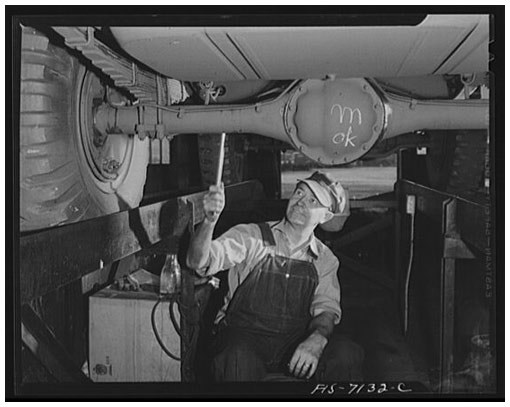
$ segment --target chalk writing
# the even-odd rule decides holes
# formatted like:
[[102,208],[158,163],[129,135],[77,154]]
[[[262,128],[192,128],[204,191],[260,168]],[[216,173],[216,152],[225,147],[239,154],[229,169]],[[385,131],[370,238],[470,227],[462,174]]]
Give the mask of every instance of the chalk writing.
[[339,115],[339,124],[343,124],[346,113],[349,113],[349,119],[348,123],[351,124],[353,123],[353,120],[356,116],[358,119],[358,125],[362,125],[362,121],[361,112],[359,108],[352,109],[351,107],[347,106],[343,107],[339,104],[334,104],[331,109],[331,115],[335,114],[334,113],[335,108],[338,109]]
[[349,144],[353,147],[355,147],[354,141],[351,141],[357,137],[358,136],[352,136],[352,128],[350,125],[347,134],[341,132],[337,133],[333,136],[332,141],[335,144],[339,144],[345,142],[345,146],[346,148]]
[[338,110],[338,121],[340,126],[344,126],[344,119],[349,119],[346,122],[348,126],[347,132],[339,132],[335,134],[332,138],[332,142],[335,144],[343,143],[345,147],[351,146],[355,148],[355,144],[353,140],[358,137],[352,134],[352,125],[357,117],[358,126],[362,124],[362,117],[361,112],[359,108],[354,108],[347,106],[342,106],[339,104],[334,104],[331,108],[330,113],[333,117],[335,110]]

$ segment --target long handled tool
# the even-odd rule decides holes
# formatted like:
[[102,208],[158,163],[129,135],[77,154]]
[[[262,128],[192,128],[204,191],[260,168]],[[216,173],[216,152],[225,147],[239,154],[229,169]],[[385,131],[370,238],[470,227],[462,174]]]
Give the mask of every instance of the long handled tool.
[[[168,254],[165,263],[162,269],[160,277],[160,295],[164,295],[171,294],[173,290],[171,289],[172,281],[176,276],[173,276],[172,259],[172,255]],[[221,184],[224,160],[224,148],[226,133],[222,133],[221,136],[220,141],[216,179],[215,185],[219,187]],[[177,260],[173,259],[175,261]]]
[[224,147],[226,135],[226,133],[222,132],[224,133],[221,133],[219,150],[217,168],[215,186],[220,187],[221,185],[222,175],[223,171],[224,159]]
[[219,152],[218,164],[217,169],[216,177],[216,181],[215,185],[220,187],[221,183],[224,160],[224,148],[226,133],[221,133]]

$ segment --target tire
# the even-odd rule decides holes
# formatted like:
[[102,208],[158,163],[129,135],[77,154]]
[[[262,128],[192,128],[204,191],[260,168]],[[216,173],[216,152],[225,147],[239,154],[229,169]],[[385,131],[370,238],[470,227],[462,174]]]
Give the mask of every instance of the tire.
[[[202,187],[207,187],[216,183],[216,175],[219,158],[220,138],[220,134],[198,134],[198,141],[199,159],[202,182]],[[245,140],[240,136],[236,135],[230,136],[226,135],[224,150],[224,162],[223,167],[222,182],[226,185],[237,183],[243,181],[244,171],[244,155],[242,151],[242,144]]]
[[448,132],[435,133],[431,135],[431,143],[426,162],[429,181],[429,185],[433,188],[457,195],[466,195],[479,192],[484,188],[484,174],[485,160],[487,148],[487,135],[486,131],[480,130],[473,130],[471,131],[459,131],[455,134]]
[[[103,139],[103,145],[97,145],[98,133],[94,133],[92,108],[101,101],[101,91],[104,97],[104,86],[98,76],[89,70],[65,49],[51,43],[47,37],[31,28],[23,27],[22,34],[20,104],[20,230],[26,231],[74,222],[138,206],[142,198],[149,156],[149,142],[125,135],[110,135]],[[98,163],[105,151],[107,146],[119,157],[117,174],[107,173]]]

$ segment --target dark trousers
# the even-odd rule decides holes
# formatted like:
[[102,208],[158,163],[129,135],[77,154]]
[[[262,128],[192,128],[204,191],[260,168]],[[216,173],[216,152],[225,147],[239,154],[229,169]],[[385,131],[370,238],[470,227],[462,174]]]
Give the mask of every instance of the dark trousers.
[[[288,376],[288,381],[293,379],[287,369],[287,365],[296,347],[303,338],[284,338],[250,332],[229,327],[223,327],[218,334],[215,345],[215,354],[212,365],[213,376],[216,381],[264,381],[278,373],[281,381],[284,375]],[[362,381],[362,365],[364,357],[364,352],[362,348],[344,335],[335,332],[330,338],[327,345],[322,354],[315,375],[309,380],[323,382]]]

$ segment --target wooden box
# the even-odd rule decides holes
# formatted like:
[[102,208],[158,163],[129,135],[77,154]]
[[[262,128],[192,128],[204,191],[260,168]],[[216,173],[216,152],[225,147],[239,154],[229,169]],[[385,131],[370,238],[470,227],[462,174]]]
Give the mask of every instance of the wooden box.
[[[157,342],[151,321],[151,313],[157,301],[159,290],[159,277],[143,269],[131,274],[142,286],[142,291],[121,291],[110,286],[91,296],[89,300],[89,362],[90,378],[96,382],[180,382],[180,362],[169,357]],[[158,333],[165,345],[172,354],[180,358],[180,338],[173,325],[169,313],[169,301],[163,301],[156,307],[155,320]],[[180,321],[178,306],[174,302],[173,307],[176,322]]]

